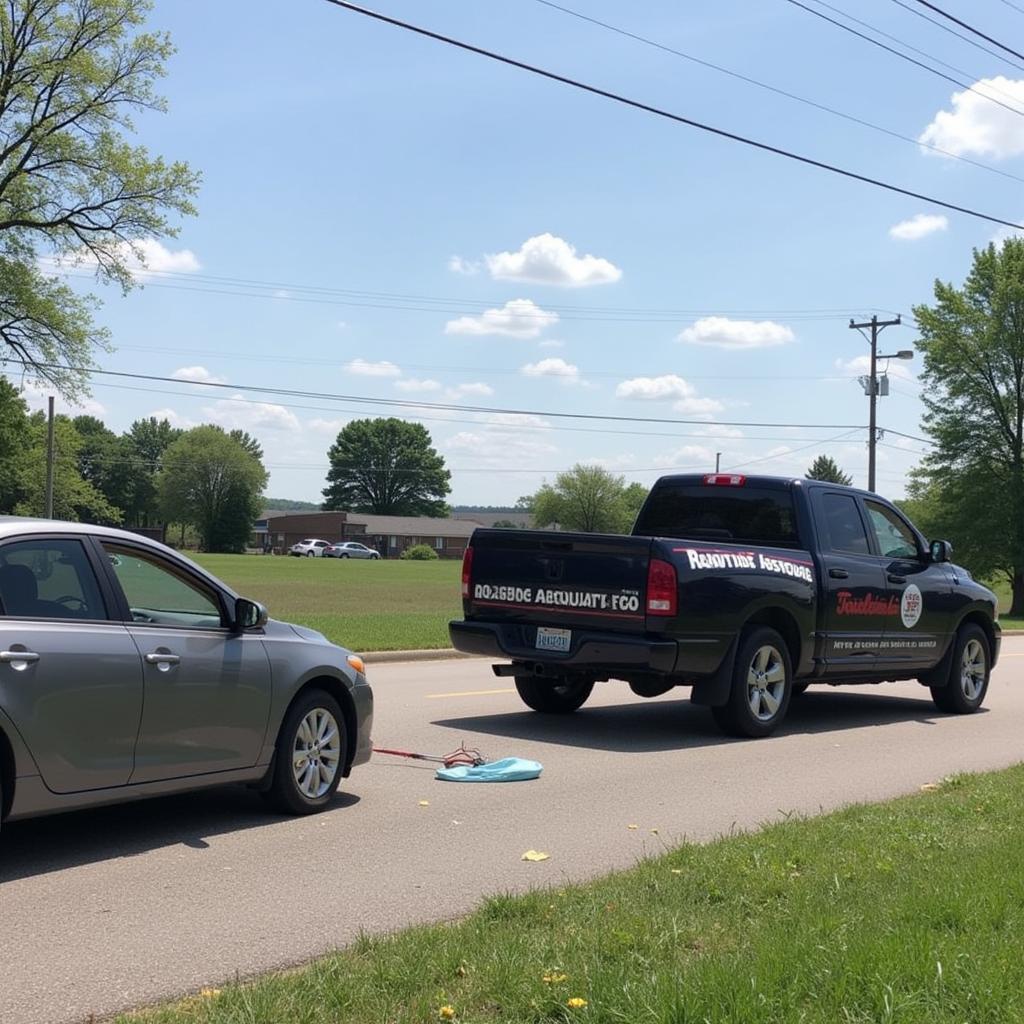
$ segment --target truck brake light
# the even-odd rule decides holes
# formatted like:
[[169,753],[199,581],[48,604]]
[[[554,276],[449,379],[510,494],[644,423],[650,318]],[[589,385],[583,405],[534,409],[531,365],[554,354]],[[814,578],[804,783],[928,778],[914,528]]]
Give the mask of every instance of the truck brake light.
[[648,568],[646,605],[647,615],[666,616],[673,616],[677,614],[678,591],[676,570],[672,564],[658,559],[651,559]]
[[465,599],[470,597],[471,589],[472,565],[473,561],[473,548],[470,544],[465,550],[462,563],[462,595]]
[[704,476],[704,485],[743,486],[746,482],[746,478],[744,475],[732,474],[711,474]]

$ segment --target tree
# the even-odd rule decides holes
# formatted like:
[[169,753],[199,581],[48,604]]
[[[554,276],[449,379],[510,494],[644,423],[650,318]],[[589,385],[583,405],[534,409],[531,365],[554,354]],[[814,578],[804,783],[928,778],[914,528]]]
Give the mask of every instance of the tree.
[[1024,615],[1024,239],[1010,238],[999,249],[993,244],[974,252],[972,267],[962,287],[935,281],[935,305],[919,305],[913,310],[921,335],[917,345],[923,356],[924,428],[934,442],[915,477],[911,498],[919,502],[931,520],[926,527],[931,535],[951,539],[961,562],[982,578],[1004,577],[1013,589],[1011,616]]
[[[118,525],[123,519],[121,509],[112,505],[98,489],[81,475],[78,462],[82,441],[71,420],[63,415],[54,418],[53,516],[57,519],[112,525]],[[47,417],[43,412],[38,412],[28,417],[23,443],[26,455],[20,482],[21,496],[14,510],[17,515],[44,516],[46,503]]]
[[388,418],[353,420],[343,428],[328,453],[331,465],[324,493],[324,510],[343,510],[379,514],[415,516],[444,516],[449,511],[444,499],[450,492],[450,473],[445,467],[444,460],[433,447],[429,432],[421,424]]
[[165,450],[183,433],[180,429],[173,427],[167,419],[157,420],[154,416],[133,422],[127,433],[122,436],[125,454],[132,473],[132,486],[128,502],[124,508],[128,522],[135,526],[152,526],[160,520],[160,506],[156,479]]
[[25,441],[28,434],[28,416],[26,404],[17,389],[5,378],[0,377],[0,514],[11,514],[23,497],[24,472],[27,460]]
[[124,293],[133,286],[132,263],[144,260],[144,243],[177,234],[170,218],[195,213],[191,200],[198,188],[198,177],[184,162],[169,163],[126,141],[133,113],[166,109],[154,86],[173,50],[168,35],[140,30],[152,5],[150,0],[7,0],[0,8],[0,339],[6,355],[22,360],[67,396],[80,392],[86,375],[74,368],[91,365],[93,348],[106,344],[107,332],[92,321],[94,302],[43,271],[40,258],[59,265],[80,263],[95,269],[100,282],[118,284]]
[[238,552],[243,551],[261,507],[260,499],[267,480],[267,474],[262,464],[237,440],[216,426],[204,425],[185,432],[165,450],[157,480],[159,501],[165,520],[193,525],[199,533],[202,550],[217,552]]
[[569,471],[558,474],[554,484],[545,483],[529,501],[536,527],[555,525],[565,529],[587,532],[625,532],[631,525],[639,505],[639,483],[626,488],[623,477],[614,475],[601,466],[577,464]]
[[262,462],[264,455],[263,449],[259,441],[247,432],[241,429],[231,429],[228,436],[235,440],[258,461]]
[[106,427],[104,423],[94,416],[81,415],[74,418],[72,423],[81,440],[77,455],[78,468],[82,477],[96,488],[109,502],[123,513],[132,502],[135,469],[127,441]]
[[842,470],[830,456],[824,455],[819,455],[808,469],[805,475],[807,479],[828,482],[848,486],[852,484],[852,478]]

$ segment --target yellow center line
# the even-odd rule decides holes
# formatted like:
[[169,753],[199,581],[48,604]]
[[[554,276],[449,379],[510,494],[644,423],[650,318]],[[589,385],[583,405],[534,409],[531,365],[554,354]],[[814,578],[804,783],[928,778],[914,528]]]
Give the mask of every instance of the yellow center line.
[[427,695],[427,699],[435,699],[468,696],[480,696],[496,694],[508,694],[516,692],[513,688],[503,688],[501,689],[495,689],[453,692],[433,694]]

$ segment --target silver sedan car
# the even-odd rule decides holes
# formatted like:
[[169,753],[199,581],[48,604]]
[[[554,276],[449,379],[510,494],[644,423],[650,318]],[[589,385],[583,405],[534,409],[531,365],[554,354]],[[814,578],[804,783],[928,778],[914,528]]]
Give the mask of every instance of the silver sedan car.
[[381,557],[379,552],[360,543],[351,541],[336,543],[328,547],[324,552],[325,557],[338,558],[351,558],[377,560]]
[[0,516],[0,821],[229,783],[247,783],[258,788],[277,809],[296,814],[312,813],[328,806],[341,779],[370,758],[373,699],[361,659],[309,629],[269,619],[262,605],[239,596],[200,567],[169,548],[129,532],[79,524]]

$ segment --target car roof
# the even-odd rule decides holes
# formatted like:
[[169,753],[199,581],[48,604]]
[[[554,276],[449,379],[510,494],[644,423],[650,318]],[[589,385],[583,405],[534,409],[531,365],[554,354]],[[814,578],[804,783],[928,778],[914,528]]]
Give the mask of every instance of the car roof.
[[155,553],[184,563],[197,573],[233,597],[239,596],[222,581],[178,551],[166,545],[130,530],[76,522],[40,518],[0,515],[0,541],[45,534],[95,536],[101,539],[128,541],[138,546],[150,549]]

